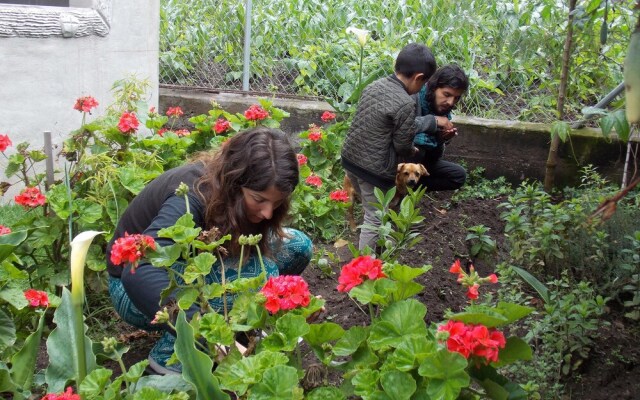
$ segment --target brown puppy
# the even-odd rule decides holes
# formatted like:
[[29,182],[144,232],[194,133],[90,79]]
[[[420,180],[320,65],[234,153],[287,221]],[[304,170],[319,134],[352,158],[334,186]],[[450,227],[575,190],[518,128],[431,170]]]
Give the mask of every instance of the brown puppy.
[[[396,208],[402,199],[408,192],[407,187],[415,188],[422,176],[429,176],[429,174],[425,167],[421,164],[415,163],[400,163],[397,167],[397,171],[395,180],[396,192],[394,197],[391,203],[391,207]],[[347,211],[347,216],[350,228],[352,231],[356,231],[356,225],[353,214],[353,206],[356,201],[361,201],[351,182],[347,175],[345,175],[343,183],[343,189],[346,190],[350,201],[350,205]]]

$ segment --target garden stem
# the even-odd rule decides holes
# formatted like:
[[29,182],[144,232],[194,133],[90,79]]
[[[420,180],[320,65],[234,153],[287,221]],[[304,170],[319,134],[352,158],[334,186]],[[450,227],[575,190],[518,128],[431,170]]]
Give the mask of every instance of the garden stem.
[[267,279],[266,272],[266,271],[261,253],[259,246],[256,244],[255,246],[257,250],[257,252],[261,267],[261,269],[265,276],[265,280]]
[[241,270],[243,262],[244,252],[244,245],[245,244],[241,245],[240,253],[240,257],[238,263],[238,268],[237,279],[240,279],[241,277]]
[[[121,357],[118,358],[118,363],[121,369],[122,376],[123,375],[125,375],[127,371],[126,367]],[[125,387],[127,390],[128,392],[129,385],[126,379],[124,381]]]
[[[223,309],[225,321],[229,322],[228,321],[228,310],[227,305],[226,282],[225,267],[222,258],[220,258],[221,267],[221,274],[223,290]],[[220,257],[220,253],[218,250],[218,256]]]
[[300,370],[302,367],[302,357],[300,347],[298,343],[296,346],[295,352],[296,351],[297,366]]
[[360,48],[360,53],[359,68],[359,72],[358,85],[356,89],[357,91],[360,87],[362,82],[362,80],[363,60],[364,46],[361,45]]

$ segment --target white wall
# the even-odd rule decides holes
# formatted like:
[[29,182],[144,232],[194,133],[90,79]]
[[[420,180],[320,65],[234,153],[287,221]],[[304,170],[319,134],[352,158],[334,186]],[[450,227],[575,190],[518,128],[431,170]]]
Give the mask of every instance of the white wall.
[[[10,154],[18,143],[28,141],[33,149],[43,149],[43,131],[51,130],[53,145],[59,145],[72,130],[79,128],[82,115],[72,107],[79,96],[92,95],[101,104],[96,111],[99,115],[112,102],[111,87],[115,81],[134,74],[141,79],[149,79],[151,86],[149,104],[158,106],[159,0],[136,1],[124,0],[93,1],[109,12],[99,14],[104,17],[108,33],[103,36],[92,34],[77,37],[63,38],[61,34],[50,34],[46,37],[30,37],[8,21],[7,12],[9,6],[0,7],[0,134],[8,134],[14,145],[6,152]],[[0,156],[0,181],[7,181],[4,171],[7,163],[4,157]],[[21,187],[13,187],[0,201],[6,203]],[[11,16],[17,25],[27,18]],[[38,13],[43,9],[59,11],[58,7],[39,7]],[[63,160],[56,160],[54,165],[61,169]],[[82,12],[93,11],[86,9],[74,9]],[[54,149],[54,156],[60,150]]]

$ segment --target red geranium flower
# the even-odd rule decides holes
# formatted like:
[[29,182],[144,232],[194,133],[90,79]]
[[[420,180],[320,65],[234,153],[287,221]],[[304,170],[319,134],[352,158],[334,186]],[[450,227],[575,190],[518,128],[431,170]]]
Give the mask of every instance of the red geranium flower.
[[479,284],[474,284],[470,286],[469,286],[466,294],[469,299],[473,300],[477,300],[479,295],[478,288],[479,288]]
[[231,126],[230,122],[227,120],[223,118],[219,118],[216,122],[214,126],[214,129],[217,134],[220,134],[226,132]]
[[73,393],[73,389],[71,387],[67,387],[66,391],[62,393],[58,394],[48,394],[41,398],[41,400],[81,400],[81,399],[80,395],[76,394]]
[[329,196],[331,200],[341,202],[348,202],[349,198],[348,194],[346,190],[337,190],[332,192],[331,191],[330,196]]
[[467,288],[467,296],[472,302],[478,299],[479,295],[479,286],[486,283],[498,283],[498,278],[496,274],[491,274],[484,278],[479,276],[473,265],[469,265],[469,272],[467,273],[461,266],[460,260],[456,260],[449,269],[449,272],[458,275],[457,282]]
[[251,105],[244,113],[245,118],[248,120],[256,121],[263,120],[269,117],[269,113],[259,105]]
[[187,129],[178,129],[180,130],[176,130],[175,132],[177,136],[182,137],[188,136],[192,133]]
[[449,271],[450,272],[456,274],[460,274],[461,272],[461,263],[459,259],[456,259],[456,260],[452,265]]
[[0,134],[0,152],[4,152],[8,147],[12,145],[12,143],[8,136],[9,135],[4,135]]
[[305,182],[308,184],[319,188],[320,187],[322,186],[322,181],[320,177],[316,175],[311,175],[306,178]]
[[386,276],[382,270],[382,261],[368,256],[361,256],[352,260],[351,262],[343,266],[338,280],[339,284],[336,290],[343,292],[349,292],[354,287],[363,283],[365,279],[373,280],[385,277]]
[[8,234],[12,232],[10,228],[3,225],[0,225],[0,236]]
[[120,120],[118,124],[118,129],[125,134],[129,134],[135,132],[139,126],[139,122],[135,113],[131,112],[124,112],[121,116]]
[[322,114],[321,119],[322,121],[326,123],[331,121],[335,119],[337,115],[328,111],[326,111]]
[[28,302],[30,306],[35,307],[48,307],[49,301],[47,293],[43,291],[39,291],[34,289],[29,289],[24,292],[24,295]]
[[156,243],[150,236],[139,234],[130,235],[125,232],[125,236],[117,239],[112,246],[111,250],[110,261],[115,265],[125,265],[128,263],[132,264],[132,273],[135,273],[135,268],[138,262],[145,254],[146,250],[150,248],[154,250],[156,249]]
[[46,198],[40,191],[37,187],[28,187],[19,194],[14,197],[14,201],[19,204],[26,208],[34,208],[42,205],[46,203]]
[[463,322],[455,321],[449,321],[444,325],[439,326],[437,331],[445,331],[450,334],[446,342],[448,350],[452,352],[458,352],[466,358],[473,356],[483,358],[486,364],[498,361],[499,349],[505,347],[506,341],[503,333],[493,328],[488,328],[483,325],[464,324]]
[[158,135],[163,136],[166,131],[167,133],[168,129],[166,128],[162,128],[160,129],[159,129],[157,133]]
[[294,275],[283,275],[276,277],[270,277],[266,284],[260,291],[266,298],[265,308],[274,315],[280,310],[290,310],[300,307],[304,307],[309,304],[311,296],[306,282],[302,277]]
[[303,154],[297,154],[297,158],[299,166],[307,165],[306,164],[308,160],[307,157]]
[[316,142],[322,139],[322,129],[314,124],[309,125],[309,130],[308,139],[314,142]]
[[90,113],[91,109],[92,109],[98,106],[99,104],[96,99],[90,96],[85,96],[77,99],[75,104],[73,108],[81,112],[86,112]]
[[167,116],[177,118],[185,114],[181,108],[182,107],[177,106],[175,107],[169,107],[166,112],[166,114]]

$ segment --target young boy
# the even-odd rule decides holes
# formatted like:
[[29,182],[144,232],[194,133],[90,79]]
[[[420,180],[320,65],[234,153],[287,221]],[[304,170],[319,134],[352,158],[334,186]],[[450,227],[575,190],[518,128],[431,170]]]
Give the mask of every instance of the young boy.
[[416,100],[418,118],[426,118],[426,126],[424,130],[417,134],[414,139],[414,144],[419,151],[403,161],[423,164],[429,172],[430,176],[424,176],[420,179],[419,184],[425,186],[428,191],[455,190],[461,187],[466,180],[466,171],[462,166],[442,159],[445,147],[451,139],[457,135],[457,129],[451,121],[451,112],[469,87],[469,78],[458,65],[450,64],[439,68],[428,81],[422,90],[415,96]]
[[[355,189],[361,198],[364,212],[364,225],[379,226],[380,222],[375,213],[377,209],[370,204],[377,202],[374,193],[376,187],[386,191],[393,187],[399,158],[411,156],[416,150],[413,144],[415,134],[426,129],[426,122],[416,118],[416,103],[412,95],[418,93],[436,69],[436,61],[429,48],[423,44],[412,43],[402,48],[395,61],[395,73],[372,83],[363,90],[353,121],[344,142],[341,154],[343,166]],[[375,249],[377,238],[376,230],[362,228],[359,240],[359,250],[368,247]]]

